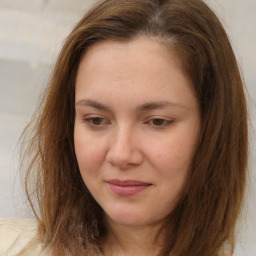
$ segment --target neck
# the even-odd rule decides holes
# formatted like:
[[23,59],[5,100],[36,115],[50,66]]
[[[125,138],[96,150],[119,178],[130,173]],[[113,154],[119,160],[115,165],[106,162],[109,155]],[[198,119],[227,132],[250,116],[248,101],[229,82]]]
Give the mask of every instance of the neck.
[[160,251],[160,237],[158,235],[160,228],[160,223],[149,226],[128,226],[119,224],[108,220],[107,223],[108,232],[105,240],[103,244],[104,254],[106,256],[139,256],[158,255]]

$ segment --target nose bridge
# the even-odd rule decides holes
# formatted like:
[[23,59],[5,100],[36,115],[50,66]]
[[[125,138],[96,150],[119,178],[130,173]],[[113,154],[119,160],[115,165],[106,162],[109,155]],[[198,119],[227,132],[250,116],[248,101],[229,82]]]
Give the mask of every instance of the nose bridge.
[[116,156],[117,157],[125,159],[128,158],[132,151],[134,146],[133,143],[133,138],[135,135],[133,129],[127,125],[120,125],[113,136],[113,141],[111,141],[111,150]]
[[139,164],[142,160],[143,159],[142,154],[140,150],[137,138],[136,131],[133,127],[128,125],[123,124],[118,126],[116,130],[114,131],[111,137],[110,146],[106,157],[109,162],[115,166],[124,167],[131,164]]
[[113,141],[113,145],[114,143],[116,147],[120,147],[122,149],[129,149],[130,145],[131,147],[132,138],[134,135],[132,137],[132,133],[134,133],[132,130],[132,128],[127,125],[120,125],[117,130],[114,136]]

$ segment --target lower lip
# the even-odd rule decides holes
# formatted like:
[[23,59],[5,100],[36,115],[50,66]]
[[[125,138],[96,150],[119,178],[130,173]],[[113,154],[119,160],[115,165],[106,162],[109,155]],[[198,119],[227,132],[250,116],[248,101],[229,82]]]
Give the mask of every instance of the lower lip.
[[111,190],[115,192],[117,194],[121,196],[129,196],[134,195],[146,189],[150,186],[150,184],[136,185],[120,185],[109,183],[108,184]]

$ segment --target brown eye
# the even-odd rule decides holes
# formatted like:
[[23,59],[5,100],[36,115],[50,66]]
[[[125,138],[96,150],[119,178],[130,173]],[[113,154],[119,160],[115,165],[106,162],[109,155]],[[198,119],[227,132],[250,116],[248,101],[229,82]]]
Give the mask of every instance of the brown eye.
[[172,121],[170,120],[168,120],[160,118],[153,118],[155,119],[151,119],[149,122],[152,126],[159,127],[164,127],[169,125]]
[[95,117],[97,118],[92,118],[91,120],[91,124],[92,123],[95,125],[101,125],[105,123],[105,119],[103,118]]
[[90,125],[93,126],[102,126],[108,124],[108,122],[105,118],[99,117],[87,117],[89,118],[84,118],[84,121]]
[[164,124],[165,120],[161,119],[153,119],[152,122],[152,124],[158,126],[162,126]]

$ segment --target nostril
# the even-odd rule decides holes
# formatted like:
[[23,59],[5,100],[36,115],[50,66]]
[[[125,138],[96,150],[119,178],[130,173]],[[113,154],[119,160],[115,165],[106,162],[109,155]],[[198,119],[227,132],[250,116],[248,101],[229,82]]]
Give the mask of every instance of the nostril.
[[121,168],[131,167],[135,165],[141,164],[141,163],[143,160],[143,155],[141,151],[135,148],[129,147],[125,147],[121,148],[115,147],[116,148],[111,148],[108,152],[106,156],[106,160],[112,165]]

